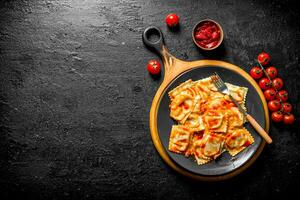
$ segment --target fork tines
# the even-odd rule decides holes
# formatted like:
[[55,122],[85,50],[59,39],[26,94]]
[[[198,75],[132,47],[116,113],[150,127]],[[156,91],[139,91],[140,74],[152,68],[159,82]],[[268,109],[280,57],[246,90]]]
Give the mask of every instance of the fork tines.
[[215,72],[210,76],[213,82],[217,81],[217,75],[219,75]]
[[210,76],[212,80],[216,85],[218,88],[224,86],[225,84],[223,81],[215,71],[211,76]]
[[214,84],[215,85],[219,92],[223,93],[228,94],[228,89],[224,82],[223,81],[215,71],[211,77],[212,80]]

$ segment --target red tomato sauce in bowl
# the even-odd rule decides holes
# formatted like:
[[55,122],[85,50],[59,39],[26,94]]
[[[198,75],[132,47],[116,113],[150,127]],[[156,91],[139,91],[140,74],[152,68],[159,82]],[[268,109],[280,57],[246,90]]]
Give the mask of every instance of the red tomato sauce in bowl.
[[221,43],[223,39],[223,32],[221,26],[216,22],[212,20],[202,20],[204,21],[200,21],[194,28],[193,33],[193,39],[196,45],[201,48],[207,50],[211,50],[217,48]]

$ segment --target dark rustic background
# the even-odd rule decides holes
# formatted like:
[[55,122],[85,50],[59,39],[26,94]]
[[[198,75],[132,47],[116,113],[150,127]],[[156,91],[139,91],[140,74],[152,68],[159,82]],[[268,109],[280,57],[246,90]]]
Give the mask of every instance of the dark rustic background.
[[[18,196],[22,199],[104,199],[108,198],[135,199],[168,199],[247,199],[273,197],[296,192],[294,188],[300,184],[299,164],[300,160],[299,112],[300,80],[299,60],[300,40],[300,30],[299,11],[296,1],[257,1],[176,0],[9,0],[0,2],[0,75],[1,79],[0,102],[1,107],[0,164],[0,195],[6,199]],[[150,77],[145,68],[148,60],[159,57],[145,48],[141,40],[141,33],[148,25],[156,25],[162,29],[171,53],[182,59],[191,60],[209,58],[224,60],[235,64],[248,71],[254,63],[254,59],[260,51],[265,50],[271,54],[273,64],[278,67],[280,76],[284,79],[297,120],[294,126],[288,127],[272,124],[270,132],[274,141],[273,145],[268,145],[255,163],[241,175],[225,182],[210,184],[192,181],[179,175],[168,167],[162,160],[152,144],[149,132],[148,117],[151,101],[161,80]],[[191,40],[191,31],[194,24],[205,17],[217,20],[223,26],[225,33],[224,45],[216,52],[209,54],[204,54],[197,49]],[[180,29],[176,31],[169,31],[164,22],[166,14],[174,12],[181,16]]]

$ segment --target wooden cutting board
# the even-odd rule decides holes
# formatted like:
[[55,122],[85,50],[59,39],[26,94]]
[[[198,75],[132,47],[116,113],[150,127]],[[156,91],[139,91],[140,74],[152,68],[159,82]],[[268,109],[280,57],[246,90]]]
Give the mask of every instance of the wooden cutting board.
[[[255,152],[248,161],[233,171],[222,175],[213,176],[209,176],[193,173],[185,169],[177,164],[168,154],[166,148],[162,144],[158,130],[157,123],[157,116],[160,102],[167,88],[175,79],[179,77],[184,73],[191,73],[193,69],[205,67],[210,66],[217,66],[226,69],[228,69],[240,75],[246,79],[253,87],[257,92],[262,103],[263,108],[264,112],[265,124],[265,129],[268,133],[269,129],[269,115],[266,100],[265,102],[264,96],[261,90],[255,81],[243,70],[239,67],[235,65],[223,61],[213,60],[209,60],[185,61],[176,58],[169,53],[164,43],[163,35],[160,29],[156,27],[148,27],[143,34],[143,41],[146,46],[156,51],[161,57],[163,61],[164,69],[164,75],[163,80],[155,95],[151,106],[150,113],[150,128],[152,140],[156,149],[164,161],[172,168],[181,174],[185,176],[193,178],[198,180],[209,181],[215,181],[224,180],[232,177],[240,173],[250,166],[257,158],[262,151],[265,145],[265,141],[263,139]],[[153,34],[158,35],[158,40],[154,41],[150,41],[149,38]]]

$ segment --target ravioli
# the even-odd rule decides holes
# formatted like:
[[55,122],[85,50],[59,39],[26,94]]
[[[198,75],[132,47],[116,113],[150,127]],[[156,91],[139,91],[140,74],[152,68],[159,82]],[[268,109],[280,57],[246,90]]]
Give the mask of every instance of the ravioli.
[[[245,102],[247,93],[248,92],[248,88],[244,87],[237,86],[229,83],[224,83],[226,84],[231,95],[242,107],[246,110]],[[227,98],[228,101],[231,101],[230,97],[226,95],[225,98]]]
[[225,145],[226,143],[226,148],[228,151],[230,155],[234,156],[236,155],[250,145],[254,143],[254,139],[247,129],[243,128],[239,129],[236,129],[231,132],[227,134]]
[[213,91],[210,89],[214,87],[213,86],[210,78],[206,78],[206,79],[199,80],[195,82],[194,87],[197,92],[197,94],[201,96],[201,98],[205,100],[208,99],[209,96],[211,91]]
[[[226,151],[233,157],[242,151],[250,145],[254,143],[254,139],[244,126],[246,120],[243,114],[230,99],[228,95],[225,95],[217,91],[217,89],[210,78],[205,78],[197,81],[188,80],[169,92],[169,96],[171,101],[170,106],[170,116],[179,123],[173,126],[171,131],[169,143],[169,150],[175,153],[183,154],[185,157],[193,156],[199,166],[214,160]],[[228,87],[230,93],[237,102],[244,108],[245,104],[248,88],[234,85],[229,83],[225,83]]]
[[205,107],[206,105],[206,110],[217,110],[224,109],[225,105],[226,107],[228,103],[228,101],[222,96],[220,97],[211,98],[210,101],[207,101]]
[[227,111],[229,117],[227,118],[229,118],[228,123],[229,121],[228,125],[229,129],[232,129],[243,126],[243,125],[245,121],[245,117],[241,111],[236,107],[231,107],[229,111],[228,109],[228,113]]
[[196,98],[194,98],[189,94],[185,92],[182,92],[174,98],[170,105],[170,116],[174,119],[178,121],[182,124],[183,124],[189,115],[193,110],[196,103]]
[[227,129],[228,121],[226,113],[224,112],[219,111],[219,112],[211,110],[207,112],[204,117],[204,120],[206,124],[206,127],[210,130],[214,131],[215,132],[219,132],[226,133]]
[[184,125],[188,127],[194,131],[196,132],[197,131],[202,131],[206,128],[205,127],[202,116],[199,116],[201,115],[195,113],[191,113],[188,117],[184,124]]
[[210,132],[209,133],[205,133],[202,139],[195,141],[194,146],[194,153],[196,160],[198,164],[204,164],[210,161],[215,159],[219,156],[221,155],[224,143],[224,139],[225,139],[223,135]]
[[187,88],[192,87],[190,86],[194,85],[194,82],[190,79],[186,81],[175,88],[168,93],[170,98],[173,99],[178,95],[184,90]]
[[190,143],[190,141],[192,133],[187,127],[179,125],[175,125],[172,127],[171,134],[169,144],[169,150],[176,153],[184,153],[187,149]]
[[207,78],[205,78],[198,81],[196,83],[204,88],[206,88],[211,91],[217,92],[217,88],[216,87],[213,83],[211,78],[209,77]]
[[188,148],[185,153],[185,156],[188,157],[192,155],[194,155],[194,145],[197,140],[201,140],[202,136],[203,138],[204,131],[200,131],[198,132],[194,132],[190,141],[189,147]]

